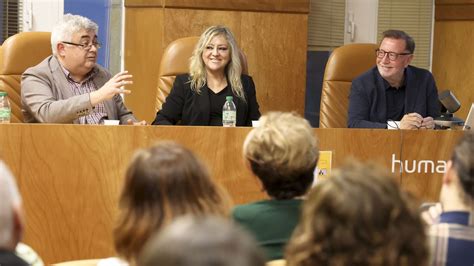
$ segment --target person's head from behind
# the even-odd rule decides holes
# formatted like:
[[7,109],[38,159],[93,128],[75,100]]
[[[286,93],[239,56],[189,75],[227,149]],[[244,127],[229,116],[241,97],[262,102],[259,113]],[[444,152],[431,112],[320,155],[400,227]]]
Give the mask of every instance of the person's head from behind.
[[159,231],[161,227],[179,216],[187,214],[204,214],[227,215],[229,206],[227,195],[211,179],[205,167],[191,151],[174,142],[161,142],[149,148],[138,151],[133,158],[127,170],[124,184],[120,199],[120,210],[119,219],[114,231],[115,247],[120,256],[129,261],[134,261],[146,241],[152,233]]
[[195,217],[187,216],[178,219],[158,234],[155,235],[147,244],[138,261],[138,266],[152,266],[156,265],[167,266],[265,266],[265,257],[253,238],[246,232],[228,220],[211,216],[205,217]]
[[428,254],[425,235],[423,225],[418,212],[418,207],[409,194],[402,191],[392,176],[383,168],[374,164],[363,164],[355,162],[351,162],[334,171],[329,178],[319,183],[309,194],[303,206],[302,217],[290,241],[286,251],[287,260],[290,266],[333,265],[425,265]]
[[[461,203],[458,205],[463,205],[472,208],[474,207],[474,133],[467,132],[460,140],[453,152],[451,159],[447,165],[447,170],[443,178],[443,185],[440,198],[443,205],[447,205],[450,203]],[[443,206],[448,208],[452,207],[450,206]],[[452,206],[455,208],[459,206]]]
[[243,98],[242,85],[240,80],[242,72],[242,64],[240,58],[240,51],[233,35],[229,28],[222,26],[211,26],[203,32],[193,52],[190,63],[190,74],[192,78],[191,86],[194,91],[200,92],[200,88],[206,84],[207,76],[210,74],[218,76],[221,75],[226,76],[231,83],[232,89],[237,96]]
[[0,159],[0,250],[14,251],[18,243],[21,239],[23,231],[23,225],[21,205],[21,197],[18,190],[13,176],[6,165]]
[[53,55],[56,56],[63,66],[73,75],[78,75],[83,76],[90,72],[96,64],[98,51],[100,45],[97,39],[98,29],[98,25],[89,19],[78,15],[66,14],[63,18],[54,28],[51,35],[51,42]]
[[270,112],[260,118],[259,127],[253,129],[247,136],[244,142],[243,149],[243,155],[248,162],[252,171],[260,180],[267,194],[275,199],[290,199],[304,195],[310,187],[313,181],[315,168],[319,157],[319,151],[316,138],[313,130],[307,121],[294,113]]
[[376,53],[377,57],[376,62],[380,75],[389,82],[399,80],[403,78],[404,69],[410,64],[413,58],[413,54],[415,49],[415,43],[412,37],[403,31],[399,30],[388,30],[383,33],[382,40]]

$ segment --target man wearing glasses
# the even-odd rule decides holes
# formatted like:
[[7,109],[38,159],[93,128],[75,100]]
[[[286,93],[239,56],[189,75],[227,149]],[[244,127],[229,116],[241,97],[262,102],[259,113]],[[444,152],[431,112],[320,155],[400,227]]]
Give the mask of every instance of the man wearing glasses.
[[414,40],[405,32],[398,30],[388,30],[383,33],[383,38],[376,52],[376,66],[360,76],[353,80],[349,99],[348,128],[385,128],[414,129],[433,129],[435,125],[433,118],[438,116],[440,112],[437,89],[433,76],[429,71],[409,65],[412,60],[415,47]]
[[113,76],[105,69],[96,63],[98,51],[100,44],[97,39],[98,25],[87,18],[77,15],[65,14],[63,20],[53,29],[51,40],[53,55],[48,57],[37,65],[26,70],[22,77],[21,92],[23,112],[25,122],[55,123],[96,124],[103,124],[105,120],[120,120],[120,124],[146,124],[145,121],[138,122],[131,112],[124,105],[120,93],[131,93],[122,87],[132,83],[131,76],[126,70]]

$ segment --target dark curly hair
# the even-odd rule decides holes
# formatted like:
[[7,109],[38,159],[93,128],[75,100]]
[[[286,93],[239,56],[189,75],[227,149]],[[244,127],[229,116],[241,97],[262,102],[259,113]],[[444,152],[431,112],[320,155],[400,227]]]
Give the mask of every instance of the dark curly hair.
[[406,193],[401,191],[394,178],[384,169],[374,164],[363,164],[356,162],[350,162],[338,170],[334,171],[330,178],[319,183],[309,194],[304,204],[301,221],[295,230],[286,250],[286,258],[289,266],[334,265],[426,265],[428,257],[428,250],[424,228],[415,201]]

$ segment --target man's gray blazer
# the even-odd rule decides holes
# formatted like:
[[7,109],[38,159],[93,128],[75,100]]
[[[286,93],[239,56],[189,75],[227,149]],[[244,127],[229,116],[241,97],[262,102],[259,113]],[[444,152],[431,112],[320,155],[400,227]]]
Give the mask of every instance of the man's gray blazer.
[[[89,93],[75,96],[72,91],[63,70],[55,56],[49,56],[36,66],[27,69],[22,76],[21,89],[22,109],[24,122],[33,123],[80,123],[78,118],[88,114],[93,110],[92,104],[91,106]],[[111,99],[103,102],[109,120],[120,120],[120,124],[125,124],[127,120],[137,121],[133,115],[125,106],[120,95],[116,95]],[[98,90],[111,78],[111,74],[101,66],[96,65],[98,72],[92,79]]]

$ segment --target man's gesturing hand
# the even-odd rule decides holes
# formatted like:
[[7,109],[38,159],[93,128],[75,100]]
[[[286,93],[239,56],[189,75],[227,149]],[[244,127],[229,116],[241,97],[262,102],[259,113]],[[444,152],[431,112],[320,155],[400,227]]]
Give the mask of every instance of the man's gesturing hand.
[[132,92],[123,88],[126,85],[133,84],[132,75],[128,74],[128,71],[123,71],[116,74],[106,83],[99,89],[95,91],[90,93],[90,97],[91,105],[94,106],[99,103],[112,98],[117,94],[122,93],[128,94]]

